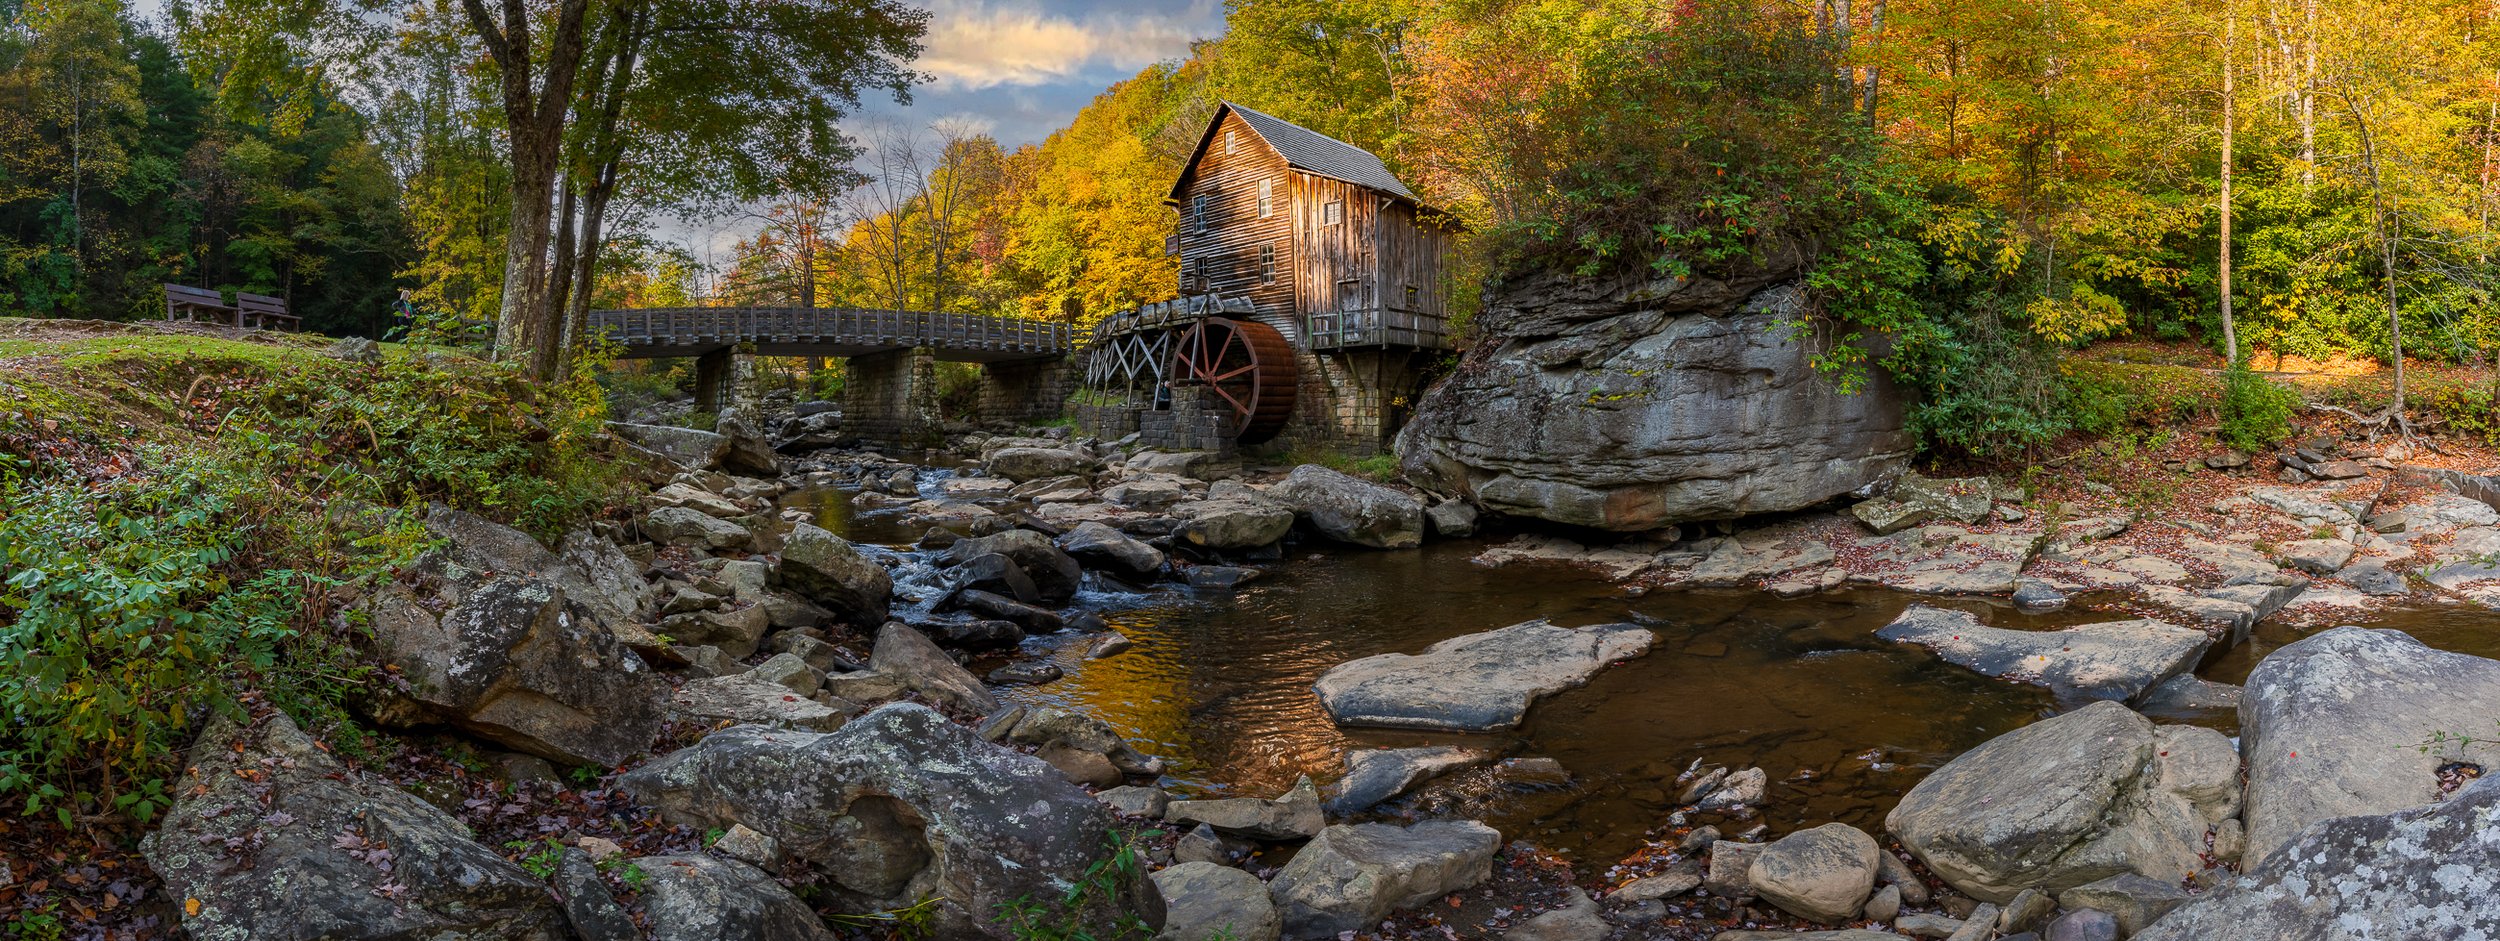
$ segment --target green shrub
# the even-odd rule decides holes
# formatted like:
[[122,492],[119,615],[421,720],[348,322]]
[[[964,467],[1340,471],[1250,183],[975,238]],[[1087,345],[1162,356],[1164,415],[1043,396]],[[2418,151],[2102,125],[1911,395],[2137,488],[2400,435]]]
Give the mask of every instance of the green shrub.
[[2227,370],[2219,409],[2220,427],[2219,436],[2228,446],[2244,451],[2260,451],[2287,438],[2291,433],[2291,418],[2300,401],[2298,393],[2255,373],[2240,362]]
[[350,587],[409,561],[429,543],[415,511],[434,501],[508,520],[548,537],[613,504],[622,483],[618,462],[602,459],[604,396],[588,379],[532,386],[503,368],[464,358],[395,355],[371,367],[311,355],[236,354],[248,344],[188,340],[96,355],[86,366],[64,356],[10,378],[34,400],[64,403],[38,419],[31,410],[0,408],[0,791],[22,813],[148,819],[165,807],[177,750],[198,719],[253,694],[316,724],[339,726],[347,693],[364,681],[350,644],[360,625],[330,608]]

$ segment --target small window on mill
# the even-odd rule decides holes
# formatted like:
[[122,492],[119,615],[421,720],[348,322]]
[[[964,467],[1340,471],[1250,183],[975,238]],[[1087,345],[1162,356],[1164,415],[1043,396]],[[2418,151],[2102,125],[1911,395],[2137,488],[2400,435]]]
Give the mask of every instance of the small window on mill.
[[1344,220],[1344,204],[1342,200],[1333,200],[1324,204],[1321,221],[1323,225],[1332,225],[1341,224]]
[[1258,259],[1259,263],[1260,283],[1265,284],[1274,284],[1277,278],[1275,248],[1274,244],[1262,244],[1259,248]]
[[1229,130],[1225,132],[1223,149],[1225,154],[1231,155],[1237,152],[1237,137],[1236,132]]

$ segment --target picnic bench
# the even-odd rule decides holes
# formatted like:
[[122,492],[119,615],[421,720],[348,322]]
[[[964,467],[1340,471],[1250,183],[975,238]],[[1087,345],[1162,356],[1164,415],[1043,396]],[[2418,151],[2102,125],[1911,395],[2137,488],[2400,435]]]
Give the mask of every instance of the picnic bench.
[[237,328],[295,330],[300,328],[300,317],[290,314],[284,299],[237,291],[235,302],[228,305],[219,291],[173,284],[164,284],[167,321],[182,320],[197,322],[206,319],[213,322],[230,323]]

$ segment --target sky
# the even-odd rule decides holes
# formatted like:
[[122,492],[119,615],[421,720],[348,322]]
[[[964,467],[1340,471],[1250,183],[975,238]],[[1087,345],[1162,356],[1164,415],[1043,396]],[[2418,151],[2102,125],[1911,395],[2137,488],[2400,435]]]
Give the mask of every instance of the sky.
[[[870,122],[887,121],[914,127],[958,121],[994,136],[1006,149],[1039,142],[1068,123],[1083,106],[1112,83],[1131,77],[1148,64],[1185,57],[1194,41],[1221,33],[1224,13],[1221,0],[918,0],[932,15],[917,68],[931,76],[931,81],[914,89],[907,107],[883,98],[871,99],[851,124],[855,135]],[[701,260],[726,261],[731,246],[754,228],[751,220],[707,224],[687,223],[681,235]]]

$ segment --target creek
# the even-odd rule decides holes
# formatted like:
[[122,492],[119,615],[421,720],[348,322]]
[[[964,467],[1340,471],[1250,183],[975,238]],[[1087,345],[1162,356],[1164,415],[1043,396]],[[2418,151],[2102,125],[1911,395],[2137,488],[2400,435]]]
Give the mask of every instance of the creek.
[[[2081,606],[2029,615],[2004,603],[1876,590],[1828,592],[1790,600],[1752,591],[1631,591],[1592,572],[1549,564],[1488,568],[1472,561],[1485,541],[1435,541],[1418,550],[1380,552],[1304,539],[1258,580],[1234,591],[1203,591],[1168,583],[1140,591],[1090,579],[1077,601],[1134,641],[1131,651],[1101,660],[1084,660],[1091,636],[1073,632],[1029,638],[1020,654],[1059,665],[1066,677],[1049,684],[1003,688],[1010,700],[1076,709],[1101,717],[1170,767],[1161,785],[1182,796],[1275,796],[1305,773],[1324,785],[1340,773],[1347,749],[1447,744],[1558,760],[1574,779],[1570,787],[1526,791],[1494,785],[1488,773],[1465,775],[1432,790],[1433,811],[1481,818],[1506,834],[1599,868],[1634,853],[1675,808],[1674,777],[1693,762],[1764,768],[1773,784],[1760,818],[1776,834],[1837,820],[1877,833],[1895,802],[1932,769],[1991,738],[2061,710],[2045,689],[1985,679],[1910,647],[1879,642],[1872,635],[1913,602],[1963,607],[1998,627],[2043,629],[2133,616]],[[1378,653],[1415,652],[1435,642],[1539,618],[1570,626],[1629,621],[1650,627],[1658,639],[1649,654],[1600,672],[1587,686],[1547,698],[1513,731],[1476,735],[1338,728],[1323,711],[1310,684],[1330,666]],[[824,488],[794,492],[782,500],[853,541],[900,555],[898,583],[933,575],[899,509],[855,510],[848,490]],[[2443,608],[2388,612],[2371,625],[2401,627],[2435,647],[2500,656],[2500,635],[2485,612]],[[2269,624],[2250,643],[2209,657],[2199,675],[2239,683],[2259,656],[2303,633]],[[923,471],[923,492],[934,498],[948,473]]]

